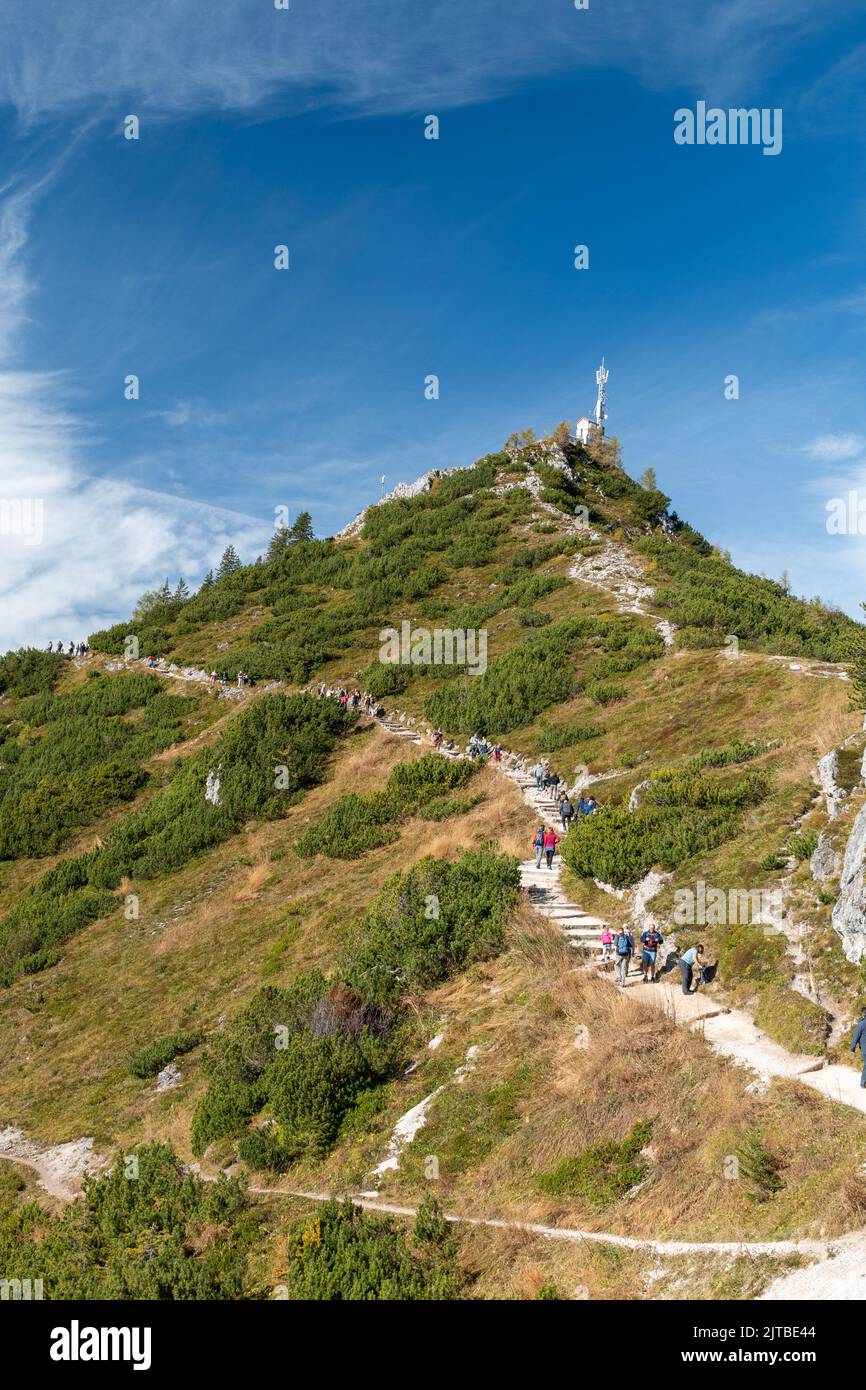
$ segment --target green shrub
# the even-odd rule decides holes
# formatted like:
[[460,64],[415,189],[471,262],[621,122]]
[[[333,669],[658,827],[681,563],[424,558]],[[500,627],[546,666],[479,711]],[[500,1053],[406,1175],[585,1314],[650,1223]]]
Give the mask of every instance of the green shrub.
[[736,739],[724,747],[703,749],[685,763],[683,771],[688,772],[700,771],[707,767],[718,768],[748,761],[764,753],[767,749],[767,744],[762,740],[743,741]]
[[505,922],[519,899],[519,871],[515,859],[485,851],[466,851],[454,862],[426,857],[408,872],[391,877],[341,956],[337,973],[366,1000],[390,1006],[404,993],[430,989],[470,963],[496,955],[503,949]]
[[515,616],[518,623],[521,627],[530,628],[547,626],[552,620],[550,616],[542,611],[530,607],[528,608],[518,608]]
[[[125,877],[151,879],[174,870],[239,830],[253,814],[269,820],[284,815],[303,790],[322,779],[325,760],[340,733],[352,726],[355,716],[332,701],[320,701],[306,695],[270,694],[255,702],[228,723],[218,743],[180,762],[170,781],[149,802],[113,826],[100,847],[71,860],[60,861],[25,892],[0,923],[0,983],[7,984],[79,929],[119,905],[111,892]],[[205,801],[206,780],[213,768],[219,768],[220,804]]]
[[543,723],[540,727],[536,743],[540,752],[552,752],[599,736],[602,731],[594,726],[575,723],[559,725]]
[[591,702],[600,706],[604,706],[626,698],[628,692],[624,686],[611,682],[596,680],[589,680],[584,687],[584,693]]
[[446,796],[435,797],[427,803],[419,808],[418,813],[421,819],[438,822],[454,816],[463,815],[484,800],[484,795],[480,794],[469,798],[450,798]]
[[484,674],[448,682],[448,688],[438,691],[427,700],[424,710],[432,723],[453,732],[495,731],[501,734],[529,722],[550,705],[569,698],[573,685],[571,655],[587,632],[586,626],[577,619],[554,624],[491,663]]
[[785,846],[787,853],[793,856],[798,862],[811,858],[817,846],[819,837],[815,830],[790,834]]
[[[241,1184],[222,1175],[214,1182],[206,1182],[185,1170],[170,1146],[152,1142],[118,1158],[106,1176],[85,1178],[83,1197],[54,1217],[34,1202],[0,1207],[0,1264],[5,1278],[30,1278],[37,1270],[47,1299],[118,1301],[238,1300],[262,1295],[247,1270],[251,1249],[262,1234],[262,1218],[251,1209]],[[137,1158],[137,1179],[129,1180],[129,1157]]]
[[23,648],[16,651],[9,651],[0,657],[0,693],[15,697],[23,697],[51,691],[65,660],[61,654],[39,650],[35,648]]
[[751,1186],[748,1195],[753,1201],[766,1202],[785,1187],[779,1171],[779,1162],[765,1145],[760,1134],[755,1130],[750,1130],[736,1149],[740,1172]]
[[176,1033],[155,1041],[138,1051],[130,1061],[129,1068],[132,1075],[144,1079],[154,1077],[161,1071],[177,1056],[186,1054],[198,1046],[202,1040],[201,1033]]
[[290,1299],[301,1301],[387,1300],[392,1301],[438,1301],[460,1298],[464,1280],[458,1268],[456,1240],[433,1203],[425,1203],[418,1209],[412,1243],[395,1220],[367,1214],[348,1200],[341,1204],[334,1199],[322,1205],[316,1215],[293,1222],[288,1239],[289,1251],[286,1280]]
[[[303,858],[319,853],[338,859],[353,859],[370,850],[394,841],[400,834],[393,823],[417,812],[428,818],[441,819],[443,814],[426,815],[432,804],[442,813],[444,793],[464,787],[478,769],[472,763],[449,761],[434,752],[417,759],[398,764],[391,772],[386,789],[365,795],[350,793],[338,798],[323,819],[309,828],[295,843],[295,852]],[[460,813],[456,808],[444,811],[444,815]]]
[[646,1146],[651,1136],[653,1126],[648,1122],[638,1122],[623,1141],[608,1140],[588,1147],[575,1157],[562,1160],[552,1171],[540,1174],[537,1180],[539,1188],[550,1195],[580,1197],[590,1205],[601,1208],[621,1199],[633,1187],[645,1179],[647,1168],[640,1156],[640,1150]]
[[705,811],[681,807],[660,807],[644,805],[632,813],[620,808],[611,808],[587,818],[559,846],[565,863],[579,876],[597,879],[616,887],[626,887],[638,881],[655,865],[671,871],[694,854],[705,853],[731,837],[737,826],[736,812],[724,808]]

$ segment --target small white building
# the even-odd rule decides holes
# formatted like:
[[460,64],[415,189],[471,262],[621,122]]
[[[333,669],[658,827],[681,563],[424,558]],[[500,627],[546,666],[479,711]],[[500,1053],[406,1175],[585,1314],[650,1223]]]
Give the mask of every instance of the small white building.
[[604,435],[604,424],[607,418],[606,399],[606,385],[609,375],[603,360],[596,374],[597,390],[597,397],[594,420],[584,415],[577,420],[575,427],[575,439],[585,445],[593,435],[600,440]]

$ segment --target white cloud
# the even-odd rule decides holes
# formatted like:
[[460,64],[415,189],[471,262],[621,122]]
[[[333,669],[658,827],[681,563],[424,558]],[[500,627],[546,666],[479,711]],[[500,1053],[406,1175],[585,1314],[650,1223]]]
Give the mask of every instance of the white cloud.
[[82,461],[86,441],[83,426],[71,407],[69,381],[60,374],[12,369],[11,362],[26,319],[26,302],[30,287],[21,261],[27,238],[27,223],[37,189],[33,187],[8,195],[0,211],[0,585],[5,598],[0,623],[0,648],[46,644],[48,640],[78,640],[95,628],[127,617],[140,593],[167,576],[197,580],[230,541],[248,559],[265,545],[270,527],[251,518],[122,483],[87,476]]
[[179,112],[209,108],[252,110],[276,96],[306,105],[334,104],[369,112],[418,111],[434,101],[440,109],[494,97],[524,78],[583,67],[616,67],[655,89],[674,84],[703,84],[707,94],[719,97],[782,67],[792,50],[845,14],[843,0],[728,0],[724,5],[696,6],[693,0],[668,0],[663,6],[628,0],[578,13],[567,0],[546,4],[536,0],[428,0],[422,5],[399,0],[369,0],[351,7],[345,0],[291,0],[290,11],[276,11],[270,0],[226,0],[204,6],[157,0],[144,5],[118,5],[116,0],[93,0],[65,7],[59,24],[56,0],[19,0],[17,10],[7,4],[0,17],[0,101],[12,104],[26,124],[65,109],[130,100],[132,110]]
[[817,437],[807,443],[803,448],[803,452],[813,461],[824,464],[836,463],[860,457],[866,452],[866,438],[856,433],[834,433],[830,432]]
[[[80,427],[63,406],[63,381],[49,374],[0,372],[0,504],[5,504],[0,526],[0,583],[5,599],[0,626],[0,648],[46,644],[48,640],[78,640],[94,629],[129,616],[140,593],[167,577],[172,580],[181,574],[195,582],[231,541],[248,560],[265,546],[270,527],[251,518],[109,480],[85,476],[80,467]],[[41,513],[41,534],[9,534],[18,515],[31,520]]]

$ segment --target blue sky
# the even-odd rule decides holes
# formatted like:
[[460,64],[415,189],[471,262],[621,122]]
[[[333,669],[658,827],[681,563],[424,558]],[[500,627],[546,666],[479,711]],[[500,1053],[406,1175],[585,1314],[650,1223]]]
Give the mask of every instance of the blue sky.
[[[211,9],[164,0],[122,9],[103,0],[61,17],[47,0],[11,0],[0,22],[0,500],[42,499],[42,535],[0,534],[0,580],[7,595],[0,646],[72,638],[127,615],[140,591],[180,572],[194,585],[230,539],[248,560],[264,549],[277,507],[311,510],[318,534],[332,534],[387,485],[490,452],[515,428],[546,429],[591,409],[599,355],[609,364],[609,423],[635,476],[651,464],[678,511],[742,563],[855,612],[866,595],[864,537],[826,534],[826,502],[866,482],[866,278],[862,266],[866,25],[839,3],[763,0],[715,5],[596,0],[580,12],[568,0],[294,1],[284,13],[265,0],[229,0]],[[783,150],[676,145],[673,112],[696,101],[783,109]],[[273,269],[275,244],[290,246],[291,270]],[[575,244],[590,246],[590,269],[573,269]],[[129,112],[142,121],[138,142],[121,136]],[[426,114],[440,116],[440,140],[423,139]],[[123,399],[127,374],[140,377],[140,400]],[[424,377],[440,377],[440,400],[424,399]],[[740,399],[725,400],[725,376],[739,376]]]

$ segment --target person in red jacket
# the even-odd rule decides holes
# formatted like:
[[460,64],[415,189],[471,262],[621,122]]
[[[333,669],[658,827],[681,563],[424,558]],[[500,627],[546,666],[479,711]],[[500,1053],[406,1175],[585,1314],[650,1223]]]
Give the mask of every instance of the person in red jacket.
[[546,859],[548,869],[552,868],[553,857],[557,846],[560,841],[560,837],[556,835],[552,829],[548,828],[544,831],[543,842],[543,847]]

